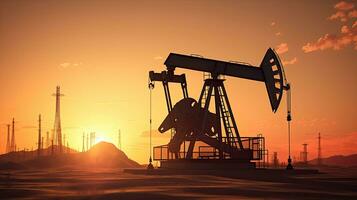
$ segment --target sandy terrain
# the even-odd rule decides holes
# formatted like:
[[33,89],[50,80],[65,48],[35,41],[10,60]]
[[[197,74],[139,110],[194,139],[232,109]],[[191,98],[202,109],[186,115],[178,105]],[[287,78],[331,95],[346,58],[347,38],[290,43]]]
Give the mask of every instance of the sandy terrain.
[[283,178],[276,177],[270,180],[265,177],[245,178],[244,179],[237,177],[233,178],[209,175],[139,175],[123,173],[123,170],[110,170],[98,169],[84,170],[62,169],[52,170],[36,171],[32,170],[22,171],[0,171],[0,199],[147,199],[230,199],[357,199],[357,180],[354,169],[350,174],[347,169],[340,173],[333,173],[337,170],[332,169],[329,174],[301,175],[297,177]]

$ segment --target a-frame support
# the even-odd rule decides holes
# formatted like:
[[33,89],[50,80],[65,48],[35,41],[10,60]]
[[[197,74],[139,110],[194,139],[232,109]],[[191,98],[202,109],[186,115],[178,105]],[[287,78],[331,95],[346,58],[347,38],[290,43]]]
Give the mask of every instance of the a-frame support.
[[[204,108],[205,112],[203,121],[201,125],[201,132],[195,133],[190,141],[187,154],[186,155],[186,159],[192,159],[193,153],[194,148],[196,140],[199,139],[199,134],[202,134],[204,127],[206,126],[208,110],[210,105],[211,97],[214,96],[215,104],[215,111],[217,118],[216,122],[218,128],[216,138],[219,142],[219,144],[225,144],[229,145],[233,149],[238,149],[238,148],[242,151],[244,151],[243,145],[241,140],[234,116],[228,98],[225,88],[223,83],[224,79],[219,79],[215,77],[211,79],[206,79],[199,98],[198,104]],[[223,152],[222,147],[218,146],[213,147],[219,150],[219,158],[223,160],[225,156]],[[221,127],[222,123],[224,132]]]

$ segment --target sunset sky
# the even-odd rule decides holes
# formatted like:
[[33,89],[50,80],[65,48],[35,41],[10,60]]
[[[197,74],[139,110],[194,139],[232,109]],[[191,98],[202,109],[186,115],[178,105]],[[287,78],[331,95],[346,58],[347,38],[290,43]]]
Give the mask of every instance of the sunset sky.
[[[292,154],[297,157],[304,143],[308,143],[309,158],[316,157],[318,131],[322,134],[323,156],[357,153],[357,2],[332,0],[310,1],[129,1],[68,1],[27,1],[5,0],[0,2],[0,153],[5,152],[6,126],[15,116],[17,145],[20,149],[36,147],[38,113],[43,115],[43,132],[53,129],[55,113],[55,99],[52,95],[55,91],[56,85],[60,85],[64,96],[61,103],[61,116],[63,131],[69,140],[69,146],[82,150],[82,133],[96,132],[99,139],[117,144],[117,131],[121,128],[123,149],[129,157],[141,163],[147,162],[149,155],[149,107],[148,70],[164,71],[163,63],[170,52],[186,54],[198,54],[208,58],[242,61],[258,66],[269,46],[276,49],[284,63],[287,78],[292,84]],[[226,86],[241,136],[254,136],[261,132],[265,137],[269,152],[277,151],[281,160],[285,160],[287,152],[287,135],[285,94],[277,114],[272,114],[264,83],[235,78],[227,77]],[[153,129],[157,128],[167,114],[162,85],[157,82],[153,91]],[[176,69],[176,73],[186,73],[189,96],[197,99],[203,83],[202,73]],[[154,146],[167,143],[170,134],[161,135],[155,131],[153,139]],[[175,103],[182,96],[179,85],[171,85]]]

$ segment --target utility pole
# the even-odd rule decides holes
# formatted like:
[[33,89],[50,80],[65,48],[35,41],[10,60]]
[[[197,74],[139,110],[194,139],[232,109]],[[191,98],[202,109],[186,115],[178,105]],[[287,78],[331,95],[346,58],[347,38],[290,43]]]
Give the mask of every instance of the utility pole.
[[93,145],[94,145],[96,137],[95,134],[95,132],[91,132],[90,135],[90,147],[91,149]]
[[11,147],[10,134],[10,124],[7,124],[7,140],[6,149],[6,153],[9,153],[11,151]]
[[87,132],[86,137],[86,146],[88,152],[89,149],[89,136]]
[[42,135],[41,140],[41,150],[45,149],[44,148],[44,137]]
[[278,168],[279,166],[278,153],[277,152],[273,152],[273,166],[274,168]]
[[[51,129],[51,140],[53,140],[55,140],[56,136],[55,138],[55,134],[54,129]],[[51,142],[52,145],[52,141]]]
[[318,136],[318,151],[317,162],[318,166],[321,166],[322,164],[322,160],[321,145],[321,135],[319,131]]
[[62,143],[65,148],[66,146],[66,134],[63,134],[63,138]]
[[54,147],[53,138],[51,141],[51,155],[54,155]]
[[82,152],[86,151],[85,150],[85,134],[83,131],[82,142]]
[[40,113],[38,120],[38,124],[39,122],[38,127],[38,148],[37,150],[38,152],[37,153],[39,157],[41,153],[41,142],[42,144],[41,138],[42,140],[41,133],[41,115]]
[[305,143],[301,145],[303,145],[303,152],[301,152],[301,157],[303,164],[307,165],[308,161],[308,157],[307,146],[308,144]]
[[49,131],[47,131],[46,134],[46,147],[47,149],[50,145],[49,140]]
[[92,146],[92,132],[90,132],[89,137],[89,148],[93,147]]
[[121,151],[122,150],[121,141],[121,131],[119,128],[118,135],[118,147]]
[[13,117],[12,124],[12,130],[11,145],[11,152],[14,151],[16,151],[16,147],[15,136],[15,121]]
[[90,132],[89,137],[89,148],[93,147],[92,146],[92,132]]

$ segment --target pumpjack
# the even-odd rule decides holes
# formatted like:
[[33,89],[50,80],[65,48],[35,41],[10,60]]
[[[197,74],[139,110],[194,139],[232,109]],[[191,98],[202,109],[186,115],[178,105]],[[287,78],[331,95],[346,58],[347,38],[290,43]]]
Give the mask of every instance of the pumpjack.
[[[250,166],[254,165],[254,161],[258,161],[262,159],[265,150],[264,137],[260,136],[254,137],[241,137],[232,110],[224,84],[225,76],[241,78],[265,83],[266,88],[272,110],[274,113],[278,110],[284,90],[290,92],[290,84],[287,82],[282,64],[277,54],[273,49],[269,48],[259,66],[253,66],[246,63],[216,60],[190,55],[185,55],[174,53],[170,53],[165,62],[166,69],[160,73],[149,71],[149,83],[152,87],[155,81],[159,81],[163,83],[168,113],[158,129],[161,134],[171,129],[171,137],[170,142],[166,145],[157,146],[153,148],[154,160],[160,161],[161,167],[174,168],[188,168],[192,166],[208,166],[207,163],[214,163],[215,168],[223,163],[230,163],[229,166],[236,167],[231,163],[239,163],[239,166]],[[188,96],[187,86],[185,74],[178,75],[174,73],[176,68],[180,68],[185,69],[208,73],[209,77],[205,79],[198,101]],[[169,83],[180,83],[182,88],[183,98],[173,106],[171,100],[169,87]],[[214,99],[214,112],[209,111],[211,99]],[[291,121],[290,110],[290,106],[288,109],[288,121]]]

